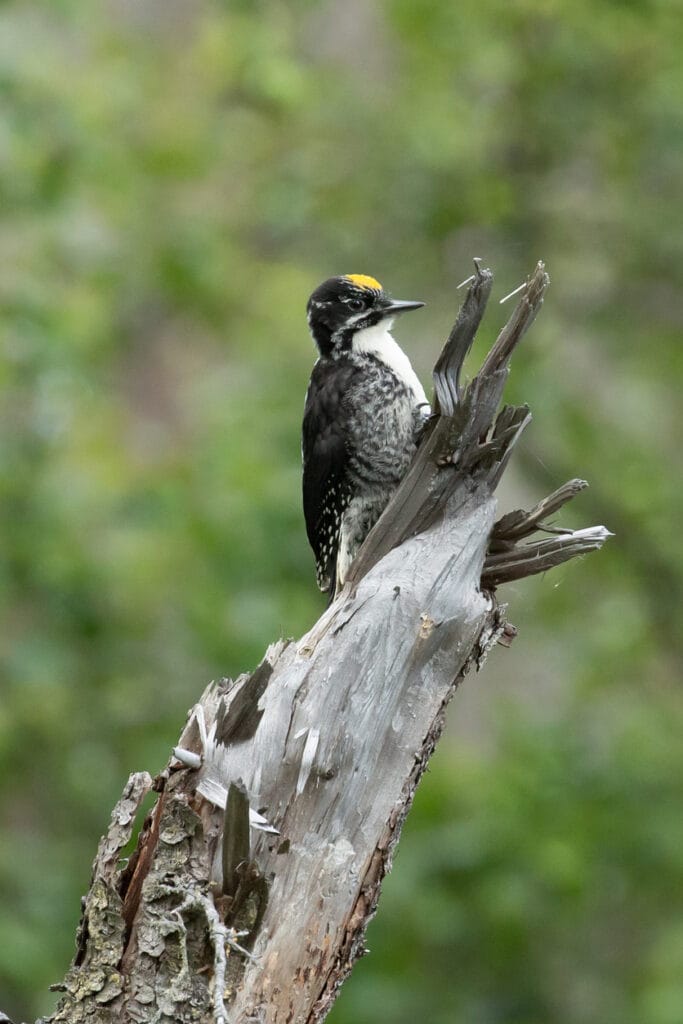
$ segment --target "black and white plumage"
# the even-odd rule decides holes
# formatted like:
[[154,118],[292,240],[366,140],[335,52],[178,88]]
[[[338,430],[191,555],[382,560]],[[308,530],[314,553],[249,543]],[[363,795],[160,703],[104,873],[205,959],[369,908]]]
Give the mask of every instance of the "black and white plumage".
[[315,554],[318,586],[333,595],[341,588],[357,550],[378,519],[408,468],[421,430],[430,412],[425,393],[408,359],[390,333],[395,316],[424,305],[420,302],[405,302],[392,299],[375,279],[360,274],[329,278],[315,290],[308,301],[308,324],[319,351],[306,396],[302,438],[304,512],[308,537]]

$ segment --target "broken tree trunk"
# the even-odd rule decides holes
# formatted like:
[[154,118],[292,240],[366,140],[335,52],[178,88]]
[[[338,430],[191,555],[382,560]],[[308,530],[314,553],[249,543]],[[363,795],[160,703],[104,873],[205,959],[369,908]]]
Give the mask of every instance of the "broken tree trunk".
[[[98,851],[78,937],[76,957],[61,988],[64,994],[52,1022],[220,1022],[278,1024],[318,1024],[325,1016],[357,957],[415,789],[442,730],[445,708],[468,668],[481,665],[490,646],[513,636],[493,593],[495,585],[546,569],[577,554],[600,547],[608,534],[602,526],[571,533],[546,526],[545,519],[586,485],[573,480],[529,512],[511,512],[496,523],[494,492],[515,442],[529,419],[527,407],[498,409],[512,352],[541,306],[548,279],[539,263],[512,315],[472,383],[463,388],[459,376],[491,291],[492,274],[477,265],[464,303],[435,370],[435,411],[409,473],[359,554],[343,591],[303,640],[273,644],[255,673],[210,685],[192,711],[169,766],[153,781],[145,772],[131,776]],[[152,787],[158,794],[127,864],[119,862],[144,796]],[[527,541],[539,529],[552,535]]]

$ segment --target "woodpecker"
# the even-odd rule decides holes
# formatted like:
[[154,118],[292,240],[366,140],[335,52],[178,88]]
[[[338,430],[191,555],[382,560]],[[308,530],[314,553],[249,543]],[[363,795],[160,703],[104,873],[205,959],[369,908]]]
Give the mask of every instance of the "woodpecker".
[[341,589],[359,547],[380,516],[408,468],[430,408],[422,386],[407,357],[390,333],[396,316],[423,306],[423,302],[394,300],[374,278],[358,273],[326,279],[312,294],[307,305],[308,324],[319,355],[312,372],[306,396],[302,433],[303,505],[308,538],[315,556],[318,587],[332,597]]

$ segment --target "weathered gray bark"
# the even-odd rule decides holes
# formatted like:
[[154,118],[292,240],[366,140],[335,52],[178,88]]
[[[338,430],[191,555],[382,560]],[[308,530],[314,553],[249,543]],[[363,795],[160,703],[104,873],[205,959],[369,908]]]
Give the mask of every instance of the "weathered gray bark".
[[[344,591],[302,640],[274,644],[254,674],[209,686],[189,717],[174,758],[154,783],[146,773],[132,775],[98,851],[78,939],[78,952],[64,983],[64,997],[52,1021],[213,1021],[314,1024],[322,1020],[363,946],[364,933],[416,787],[442,729],[445,707],[470,666],[480,666],[490,646],[513,636],[491,590],[496,584],[542,570],[602,544],[607,534],[603,527],[523,542],[585,484],[573,480],[530,512],[512,512],[495,524],[495,489],[513,446],[529,418],[527,408],[498,408],[512,351],[541,305],[547,278],[540,264],[476,379],[463,390],[459,372],[484,311],[493,278],[477,266],[465,303],[435,370],[436,410],[409,474],[357,558]],[[117,858],[131,835],[140,802],[152,786],[159,792],[129,863],[122,869]]]

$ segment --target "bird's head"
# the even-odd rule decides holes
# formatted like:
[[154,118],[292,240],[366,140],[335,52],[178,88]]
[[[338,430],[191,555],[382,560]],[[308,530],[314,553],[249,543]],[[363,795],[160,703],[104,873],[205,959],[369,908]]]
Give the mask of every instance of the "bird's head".
[[337,351],[345,351],[351,349],[354,333],[385,321],[388,330],[396,315],[422,307],[425,303],[417,301],[405,301],[393,299],[374,278],[359,273],[328,278],[312,293],[307,306],[307,315],[311,334],[322,356],[328,356]]

